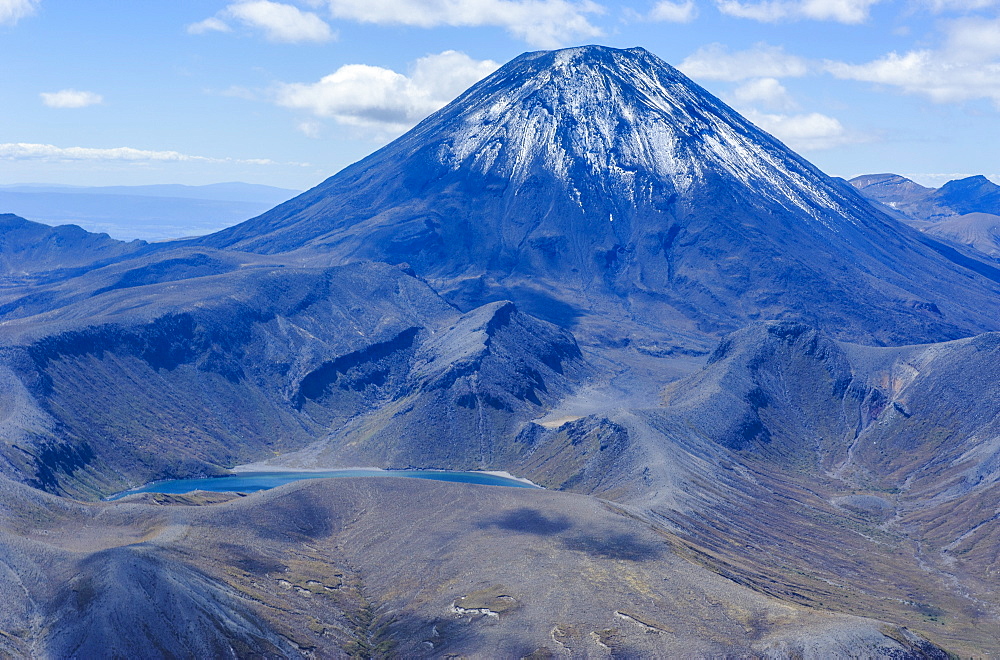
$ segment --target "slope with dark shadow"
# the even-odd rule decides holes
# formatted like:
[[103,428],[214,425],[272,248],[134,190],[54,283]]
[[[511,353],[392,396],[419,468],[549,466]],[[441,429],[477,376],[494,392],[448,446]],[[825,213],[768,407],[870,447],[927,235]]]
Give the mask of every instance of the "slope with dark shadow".
[[527,424],[518,439],[529,448],[506,469],[546,486],[588,494],[630,505],[648,523],[679,536],[686,556],[739,583],[793,603],[889,620],[906,626],[963,655],[995,654],[1000,633],[994,616],[1000,605],[995,587],[997,524],[995,510],[1000,494],[996,420],[1000,418],[995,338],[992,333],[948,343],[881,349],[841,343],[805,325],[783,322],[755,324],[726,337],[703,370],[668,385],[661,408],[609,410],[556,425]]
[[976,212],[995,214],[1000,214],[1000,186],[981,175],[977,175],[957,180],[950,181],[937,190],[933,196],[934,200],[952,209],[959,214],[966,214]]
[[[543,415],[593,374],[593,367],[585,362],[573,336],[547,323],[520,312],[512,302],[496,302],[471,311],[416,346],[406,373],[394,390],[387,392],[381,404],[335,428],[328,436],[300,452],[280,457],[278,465],[298,467],[376,465],[391,467],[426,467],[456,469],[502,469],[533,449],[518,435],[524,423]],[[328,405],[327,398],[340,392],[331,382],[330,391],[310,405]]]

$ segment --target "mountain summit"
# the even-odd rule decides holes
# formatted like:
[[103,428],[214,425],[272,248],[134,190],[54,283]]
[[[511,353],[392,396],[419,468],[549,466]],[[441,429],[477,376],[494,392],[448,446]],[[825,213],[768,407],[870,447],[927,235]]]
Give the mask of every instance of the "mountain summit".
[[305,193],[259,217],[200,240],[207,245],[267,253],[303,250],[327,259],[405,262],[464,310],[503,297],[516,300],[524,309],[572,328],[586,344],[634,340],[661,351],[762,318],[793,318],[819,325],[843,338],[879,343],[922,341],[961,336],[997,327],[1000,271],[969,272],[957,256],[873,209],[851,186],[829,177],[647,50],[589,46],[521,55],[395,141]]

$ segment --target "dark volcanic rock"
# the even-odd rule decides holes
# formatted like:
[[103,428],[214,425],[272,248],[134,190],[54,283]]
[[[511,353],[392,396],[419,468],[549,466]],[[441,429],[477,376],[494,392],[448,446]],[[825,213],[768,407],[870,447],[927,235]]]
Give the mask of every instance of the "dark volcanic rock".
[[777,462],[816,459],[816,443],[840,446],[825,446],[823,452],[841,456],[846,449],[842,441],[854,433],[859,423],[868,423],[873,396],[879,402],[880,396],[854,383],[852,368],[842,348],[832,339],[805,325],[786,321],[752,325],[726,337],[709,359],[703,371],[668,387],[665,400],[671,410],[685,416],[689,424],[729,449],[767,454]]
[[79,570],[63,588],[45,645],[52,657],[183,657],[292,657],[299,653],[288,640],[272,631],[235,590],[203,574],[192,566],[169,560],[146,548],[132,546],[112,548],[94,553],[79,563]]
[[[722,571],[799,602],[857,604],[858,592],[879,591],[879,602],[866,600],[868,611],[919,626],[932,623],[956,643],[992,648],[997,633],[987,612],[997,601],[991,576],[997,565],[995,549],[1000,532],[995,507],[1000,501],[1000,445],[997,441],[1000,406],[996,353],[1000,348],[995,332],[949,343],[893,348],[876,348],[840,343],[802,325],[772,322],[748,327],[727,337],[702,371],[669,386],[664,410],[646,415],[673,457],[668,469],[654,470],[652,483],[633,495],[680,529],[717,562]],[[879,587],[864,583],[863,576],[879,576]],[[885,598],[900,597],[900,607],[886,607]],[[642,442],[650,455],[653,440]]]
[[[415,466],[460,469],[504,469],[532,449],[518,438],[523,423],[543,415],[593,371],[585,362],[572,334],[520,312],[512,302],[495,302],[472,311],[427,336],[402,338],[407,354],[391,384],[384,371],[366,377],[386,382],[376,403],[332,431],[328,438],[296,455],[284,457],[280,463],[309,466],[326,465],[373,465],[398,468]],[[355,385],[338,384],[339,368],[331,363],[317,371],[328,384],[319,397],[333,396]]]
[[793,458],[799,468],[827,473],[874,491],[908,492],[916,505],[955,498],[1000,485],[1000,444],[990,439],[1000,434],[1000,377],[996,360],[1000,345],[996,332],[947,343],[894,348],[872,348],[836,342],[816,330],[798,324],[772,322],[752,325],[725,338],[702,371],[668,386],[664,399],[668,410],[685,418],[686,425],[731,450],[764,458],[773,466]]
[[[70,232],[71,270],[56,263],[61,233],[40,235],[39,280],[0,289],[0,460],[0,496],[0,654],[133,653],[146,639],[165,655],[332,655],[371,646],[405,655],[793,655],[941,656],[927,637],[969,655],[995,650],[1000,492],[998,336],[971,333],[1000,325],[1000,269],[894,222],[645,51],[590,47],[522,56],[385,149],[266,215],[205,240],[138,250]],[[268,459],[275,465],[506,469],[567,493],[358,481],[297,486],[246,498],[189,497],[84,505],[24,487],[91,499],[154,478],[215,474],[234,464]],[[764,317],[727,335],[701,369],[659,392],[685,354],[704,347],[714,335]],[[890,343],[957,337],[955,341],[883,349],[844,342]],[[166,647],[177,631],[189,631],[190,646]]]

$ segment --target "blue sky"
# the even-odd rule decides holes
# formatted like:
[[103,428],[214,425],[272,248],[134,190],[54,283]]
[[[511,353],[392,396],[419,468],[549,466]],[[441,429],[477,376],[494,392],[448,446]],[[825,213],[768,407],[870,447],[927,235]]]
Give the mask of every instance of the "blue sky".
[[0,184],[36,182],[88,185],[167,183],[202,184],[237,180],[305,190],[381,146],[502,63],[525,51],[592,43],[621,47],[643,46],[674,65],[831,174],[842,176],[892,171],[933,186],[962,175],[985,174],[1000,183],[1000,126],[1000,0],[344,0],[175,0],[171,2],[127,2],[99,0],[0,0]]

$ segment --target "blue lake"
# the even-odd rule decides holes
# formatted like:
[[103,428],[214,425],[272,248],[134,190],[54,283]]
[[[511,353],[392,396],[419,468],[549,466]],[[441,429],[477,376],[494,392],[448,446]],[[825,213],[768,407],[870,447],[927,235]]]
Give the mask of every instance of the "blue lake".
[[498,475],[481,472],[462,472],[430,470],[381,470],[348,469],[317,472],[246,472],[213,478],[165,480],[148,484],[141,487],[112,495],[106,500],[116,500],[135,493],[161,493],[180,494],[200,490],[218,492],[237,492],[248,493],[272,488],[296,481],[307,479],[353,477],[405,477],[464,483],[524,488],[539,488],[531,484]]

